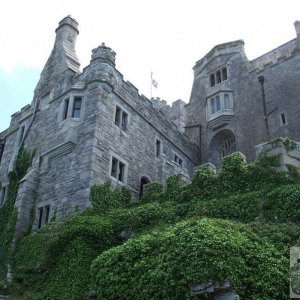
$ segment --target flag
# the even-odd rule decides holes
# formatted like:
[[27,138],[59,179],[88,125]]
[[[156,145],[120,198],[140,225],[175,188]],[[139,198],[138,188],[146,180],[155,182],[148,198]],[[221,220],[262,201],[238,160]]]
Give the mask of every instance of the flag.
[[158,86],[158,83],[153,79],[152,78],[152,83],[155,88],[159,87]]

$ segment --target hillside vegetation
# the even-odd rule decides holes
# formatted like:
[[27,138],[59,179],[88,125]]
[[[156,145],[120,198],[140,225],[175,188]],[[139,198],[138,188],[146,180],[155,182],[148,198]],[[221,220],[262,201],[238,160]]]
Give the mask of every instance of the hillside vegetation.
[[224,159],[220,174],[215,174],[206,168],[200,168],[190,183],[182,185],[176,176],[169,177],[164,191],[160,184],[154,183],[147,189],[141,202],[137,203],[132,200],[126,188],[112,189],[110,182],[92,188],[91,195],[92,207],[81,213],[77,213],[62,223],[51,223],[33,234],[25,236],[19,243],[13,257],[13,270],[16,281],[8,288],[15,299],[87,299],[92,290],[98,295],[99,299],[192,299],[190,285],[229,279],[242,299],[289,299],[289,246],[299,245],[300,197],[300,184],[297,175],[291,176],[275,171],[278,161],[276,157],[262,157],[253,164],[246,164],[238,152]]

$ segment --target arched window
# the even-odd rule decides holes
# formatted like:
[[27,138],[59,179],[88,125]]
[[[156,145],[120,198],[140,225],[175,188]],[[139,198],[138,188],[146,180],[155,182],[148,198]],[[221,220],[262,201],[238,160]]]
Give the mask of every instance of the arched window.
[[212,139],[210,143],[210,156],[209,161],[212,163],[219,169],[223,158],[231,154],[236,151],[236,146],[235,137],[232,131],[228,130],[229,129],[226,129],[219,131]]

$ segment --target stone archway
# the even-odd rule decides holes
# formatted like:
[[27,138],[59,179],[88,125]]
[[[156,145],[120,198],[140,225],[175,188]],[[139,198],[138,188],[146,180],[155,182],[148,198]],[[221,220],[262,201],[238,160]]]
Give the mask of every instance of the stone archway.
[[144,190],[144,186],[149,183],[150,183],[150,179],[148,177],[144,176],[142,176],[140,180],[140,186],[139,197],[140,201],[143,195]]
[[223,158],[231,154],[236,151],[236,146],[235,137],[231,130],[225,129],[216,134],[212,139],[210,143],[210,148],[209,146],[210,153],[209,162],[213,163],[216,167],[218,169],[220,168]]

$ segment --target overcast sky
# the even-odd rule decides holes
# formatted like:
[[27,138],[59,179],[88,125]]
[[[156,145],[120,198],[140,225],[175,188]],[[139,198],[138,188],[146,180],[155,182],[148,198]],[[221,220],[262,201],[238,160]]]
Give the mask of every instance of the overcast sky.
[[300,19],[300,0],[254,0],[250,1],[234,0],[212,0],[208,1],[194,0],[90,0],[83,1],[69,0],[3,0],[1,4],[0,19],[0,132],[9,126],[10,115],[32,102],[33,92],[41,71],[52,49],[55,37],[55,30],[60,20],[69,14],[78,21],[80,34],[77,39],[76,51],[82,68],[89,64],[91,51],[103,42],[117,53],[116,68],[124,75],[124,79],[132,82],[144,96],[150,97],[150,72],[153,71],[153,76],[158,83],[158,88],[153,90],[153,95],[166,100],[170,103],[180,98],[186,102],[189,101],[193,78],[193,67],[196,61],[203,57],[211,48],[218,44],[239,39],[245,40],[246,55],[251,60],[296,37],[293,22]]

